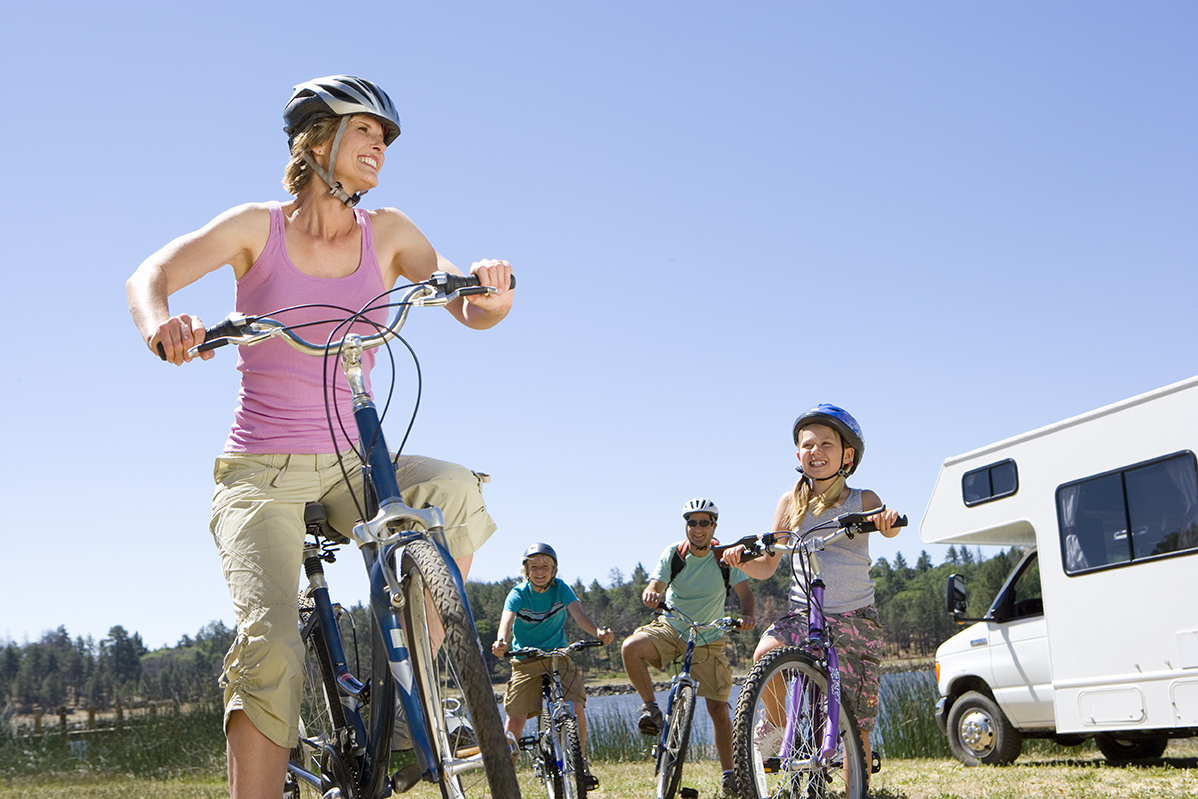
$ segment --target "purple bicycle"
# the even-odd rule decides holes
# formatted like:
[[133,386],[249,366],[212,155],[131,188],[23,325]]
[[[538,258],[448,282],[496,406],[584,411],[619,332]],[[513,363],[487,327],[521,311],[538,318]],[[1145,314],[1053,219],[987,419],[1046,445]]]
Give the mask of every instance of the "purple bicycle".
[[[779,532],[747,537],[735,543],[745,546],[744,560],[780,552],[793,552],[792,569],[797,579],[804,581],[810,601],[808,638],[799,646],[782,646],[767,653],[754,666],[741,687],[734,720],[734,763],[741,796],[750,799],[844,797],[848,799],[865,799],[868,777],[863,745],[854,716],[842,700],[838,651],[825,628],[823,612],[824,583],[818,554],[838,539],[874,531],[876,527],[867,518],[885,509],[881,508],[861,513],[847,513],[811,528],[799,542],[778,543],[795,534]],[[906,517],[900,517],[894,526],[906,525]],[[836,528],[825,536],[818,532]]]

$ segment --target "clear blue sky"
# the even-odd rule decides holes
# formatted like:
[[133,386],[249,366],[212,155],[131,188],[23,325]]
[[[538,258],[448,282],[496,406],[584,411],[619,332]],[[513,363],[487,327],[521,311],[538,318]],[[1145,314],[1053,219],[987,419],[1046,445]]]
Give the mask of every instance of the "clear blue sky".
[[[607,583],[682,537],[681,506],[696,495],[718,502],[724,539],[767,529],[777,498],[795,479],[789,429],[797,413],[823,400],[847,406],[863,424],[869,448],[856,481],[919,523],[943,458],[1193,375],[1198,322],[1198,4],[1190,2],[404,2],[371,4],[231,2],[0,2],[0,66],[7,77],[0,212],[8,288],[3,294],[6,541],[3,598],[22,607],[0,624],[0,638],[35,640],[54,627],[98,638],[120,623],[156,648],[231,612],[207,525],[212,463],[226,436],[238,386],[232,353],[177,369],[160,364],[141,344],[127,313],[123,281],[150,252],[239,202],[283,198],[281,111],[294,83],[330,73],[357,73],[383,84],[398,105],[404,129],[367,204],[402,208],[459,267],[489,256],[513,262],[521,282],[511,317],[490,332],[468,332],[440,310],[414,314],[407,330],[424,366],[425,396],[408,451],[440,456],[495,475],[486,497],[501,529],[476,560],[473,577],[490,581],[514,574],[527,544],[547,540],[560,552],[563,578]],[[175,297],[171,306],[216,322],[232,308],[232,273],[226,268]],[[915,527],[892,541],[874,541],[873,556],[944,559],[943,548],[924,547]],[[332,580],[344,599],[360,597],[359,559],[348,551]],[[389,430],[398,441],[411,399],[404,371]]]

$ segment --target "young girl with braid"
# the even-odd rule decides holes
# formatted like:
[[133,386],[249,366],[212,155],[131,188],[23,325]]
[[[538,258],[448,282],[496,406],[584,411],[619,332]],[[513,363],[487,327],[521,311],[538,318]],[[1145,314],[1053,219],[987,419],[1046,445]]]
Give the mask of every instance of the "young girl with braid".
[[[877,718],[880,683],[881,626],[874,605],[874,584],[870,576],[869,535],[860,535],[833,543],[820,554],[825,583],[824,608],[826,626],[839,651],[843,698],[847,698],[860,728],[867,763],[871,762],[869,735]],[[771,530],[805,532],[818,524],[845,513],[866,511],[883,506],[874,491],[847,487],[846,480],[860,466],[865,446],[860,424],[845,410],[834,405],[822,404],[800,415],[794,423],[793,436],[802,475],[794,487],[783,494],[775,511]],[[799,581],[792,578],[788,612],[766,630],[754,653],[755,662],[779,646],[800,644],[807,636],[808,597]],[[776,570],[780,558],[776,555],[740,563],[741,547],[726,551],[725,560],[755,579],[768,579]],[[783,732],[762,719],[753,737],[763,758],[776,756]],[[900,529],[893,526],[899,514],[891,508],[870,517],[882,535],[893,538]]]

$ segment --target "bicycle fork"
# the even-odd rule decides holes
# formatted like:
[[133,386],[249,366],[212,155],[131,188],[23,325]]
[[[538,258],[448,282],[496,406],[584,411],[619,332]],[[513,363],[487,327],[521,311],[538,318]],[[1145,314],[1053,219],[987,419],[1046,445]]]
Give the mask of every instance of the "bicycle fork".
[[[825,708],[812,706],[813,717],[823,714],[822,742],[818,755],[818,765],[825,767],[832,763],[837,751],[841,700],[841,686],[838,653],[826,636],[824,618],[822,614],[824,583],[818,575],[812,582],[812,593],[809,603],[809,644],[823,651],[828,681]],[[802,717],[801,708],[805,700],[817,705],[817,691],[808,684],[808,678],[801,676],[791,684],[787,702],[787,718],[782,748],[780,755],[784,761],[793,756],[796,727]],[[817,732],[813,729],[810,733],[814,739]]]

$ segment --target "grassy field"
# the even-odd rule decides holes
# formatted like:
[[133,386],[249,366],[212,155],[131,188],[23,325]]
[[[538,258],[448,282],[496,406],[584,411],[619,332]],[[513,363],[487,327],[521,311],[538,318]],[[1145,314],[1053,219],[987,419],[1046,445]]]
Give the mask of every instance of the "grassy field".
[[[1078,756],[1036,754],[1020,758],[1013,766],[966,768],[953,760],[890,760],[875,778],[870,795],[876,799],[1033,799],[1037,797],[1066,797],[1070,799],[1122,799],[1129,797],[1180,799],[1198,796],[1198,742],[1174,741],[1162,759],[1139,765],[1109,765],[1097,754],[1085,753]],[[212,799],[228,796],[222,776],[216,775],[175,780],[155,780],[122,778],[92,779],[82,776],[9,780],[0,786],[0,799],[166,799]],[[595,771],[603,783],[600,789],[589,794],[596,799],[644,799],[653,795],[652,763],[595,763]],[[682,785],[697,788],[701,799],[717,796],[719,769],[714,760],[687,764]],[[520,773],[526,799],[539,799],[545,793],[532,783],[532,771],[523,768]],[[415,797],[440,796],[434,785],[406,795]]]

